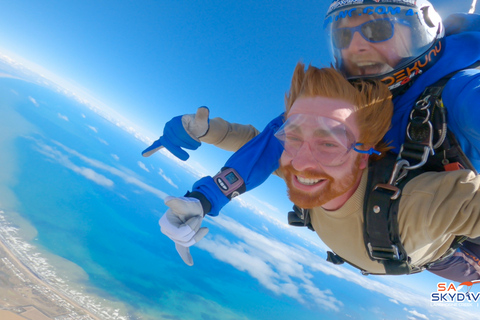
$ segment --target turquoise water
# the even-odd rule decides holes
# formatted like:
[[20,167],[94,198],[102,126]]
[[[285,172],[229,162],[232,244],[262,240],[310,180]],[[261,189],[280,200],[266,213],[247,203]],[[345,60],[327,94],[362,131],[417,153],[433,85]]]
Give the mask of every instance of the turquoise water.
[[[137,165],[144,145],[128,134],[84,107],[60,95],[28,83],[8,79],[4,81],[1,94],[9,97],[10,106],[36,128],[33,132],[15,139],[14,149],[16,162],[15,184],[12,188],[18,203],[17,210],[38,232],[32,243],[42,250],[62,257],[80,266],[88,275],[79,285],[85,288],[87,294],[125,303],[128,307],[124,312],[135,318],[148,315],[152,319],[289,319],[297,314],[295,301],[271,293],[246,273],[213,259],[209,253],[196,248],[192,249],[196,263],[194,268],[188,267],[179,259],[172,243],[159,232],[158,219],[166,209],[161,198],[126,180],[124,176],[112,173],[113,168],[121,171],[130,177],[154,187],[167,194],[181,195],[196,179],[167,159],[157,158],[149,174]],[[104,184],[95,182],[79,172],[86,167],[104,177]],[[155,173],[159,169],[168,174],[179,188],[172,186]],[[211,232],[228,238],[233,236],[215,226],[210,226]]]

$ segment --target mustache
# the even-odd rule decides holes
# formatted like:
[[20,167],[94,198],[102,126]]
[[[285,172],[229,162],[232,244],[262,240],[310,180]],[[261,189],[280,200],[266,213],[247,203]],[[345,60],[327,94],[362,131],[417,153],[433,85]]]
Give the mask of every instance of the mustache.
[[291,164],[287,164],[289,165],[280,166],[281,171],[285,174],[287,172],[296,176],[300,176],[307,179],[318,179],[333,180],[333,178],[329,175],[327,173],[309,169],[308,170],[300,171],[296,170]]

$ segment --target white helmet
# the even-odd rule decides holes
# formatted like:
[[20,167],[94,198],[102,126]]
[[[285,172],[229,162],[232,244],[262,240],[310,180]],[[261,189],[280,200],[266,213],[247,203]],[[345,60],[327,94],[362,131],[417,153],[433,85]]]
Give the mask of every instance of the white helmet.
[[444,50],[444,29],[441,18],[430,3],[424,0],[334,0],[329,8],[324,23],[324,28],[328,34],[331,51],[336,68],[341,71],[350,79],[364,78],[379,79],[388,85],[393,94],[397,94],[409,86],[416,77],[425,71],[438,60]]

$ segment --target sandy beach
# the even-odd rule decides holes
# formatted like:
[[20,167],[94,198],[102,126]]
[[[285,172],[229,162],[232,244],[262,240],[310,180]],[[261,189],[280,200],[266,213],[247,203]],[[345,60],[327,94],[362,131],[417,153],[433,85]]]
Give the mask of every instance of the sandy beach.
[[94,299],[72,288],[56,275],[43,257],[35,251],[33,247],[18,237],[17,228],[11,226],[4,217],[4,212],[0,209],[0,320],[7,320],[94,320],[125,320],[129,318],[119,314],[119,309],[109,308],[99,303]]
[[62,294],[57,290],[38,278],[35,274],[16,257],[12,253],[2,240],[0,242],[0,319],[5,320],[19,320],[23,319],[40,320],[53,319],[98,320],[102,319]]

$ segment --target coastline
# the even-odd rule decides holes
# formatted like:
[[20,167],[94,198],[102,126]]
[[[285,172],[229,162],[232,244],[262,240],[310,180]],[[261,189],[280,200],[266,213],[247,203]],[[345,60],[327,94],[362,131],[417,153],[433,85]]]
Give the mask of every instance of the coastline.
[[80,320],[129,319],[120,315],[118,310],[107,310],[88,297],[68,287],[62,280],[57,278],[52,270],[46,270],[44,259],[37,254],[29,255],[32,247],[18,238],[16,228],[10,226],[3,216],[4,212],[0,209],[0,317],[4,320],[28,319],[33,320],[63,319]]
[[[8,217],[18,215],[7,208],[13,208],[18,204],[15,196],[7,185],[16,183],[12,173],[16,171],[16,153],[12,150],[14,140],[19,137],[35,131],[36,127],[23,118],[13,107],[7,105],[0,108],[0,115],[1,133],[0,146],[3,151],[0,157],[1,166],[0,173],[2,179],[0,187],[0,319],[5,320],[15,319],[44,320],[52,319],[61,320],[126,320],[130,318],[121,315],[116,305],[121,305],[121,303],[115,303],[115,307],[110,307],[109,301],[87,295],[74,288],[75,284],[68,283],[55,273],[55,269],[39,251],[23,239],[24,228],[13,227]],[[0,78],[6,78],[5,71],[0,71]],[[9,78],[18,78],[10,74]]]

